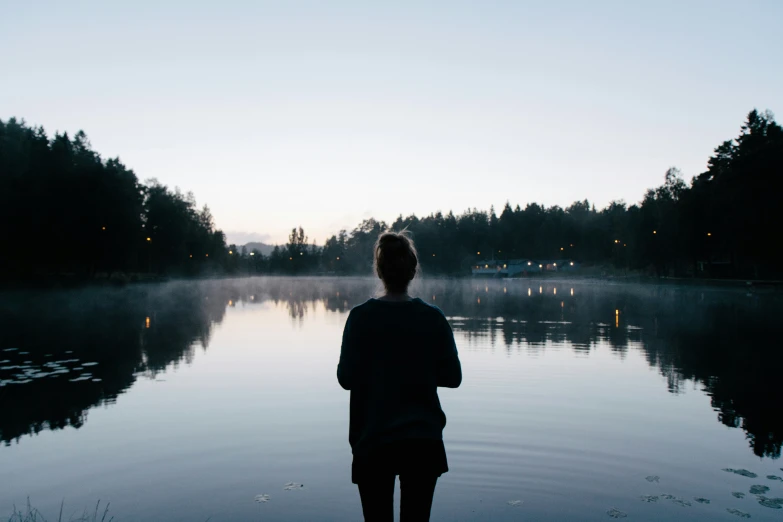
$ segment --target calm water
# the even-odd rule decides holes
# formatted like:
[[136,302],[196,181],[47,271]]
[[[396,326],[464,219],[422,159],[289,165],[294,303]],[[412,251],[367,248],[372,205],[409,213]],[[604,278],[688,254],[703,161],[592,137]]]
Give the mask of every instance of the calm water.
[[[375,281],[342,279],[253,279],[38,294],[6,294],[0,298],[0,518],[29,497],[52,520],[64,498],[67,515],[102,498],[118,521],[152,521],[358,520],[361,512],[358,494],[350,481],[350,450],[347,440],[349,394],[337,385],[335,373],[343,324],[349,309],[375,292]],[[421,283],[416,293],[442,307],[454,329],[465,375],[462,388],[439,392],[448,420],[445,436],[451,469],[437,488],[432,520],[609,520],[611,508],[628,514],[628,520],[736,520],[727,508],[741,510],[756,520],[782,520],[783,510],[763,506],[749,490],[754,484],[768,487],[767,498],[783,497],[782,471],[783,405],[780,298],[773,294],[707,289],[507,280]],[[721,469],[745,469],[759,475],[753,479]],[[642,502],[642,495],[671,495],[656,502]],[[287,482],[303,483],[303,488],[283,490]],[[270,495],[267,503],[254,501],[261,494]]]

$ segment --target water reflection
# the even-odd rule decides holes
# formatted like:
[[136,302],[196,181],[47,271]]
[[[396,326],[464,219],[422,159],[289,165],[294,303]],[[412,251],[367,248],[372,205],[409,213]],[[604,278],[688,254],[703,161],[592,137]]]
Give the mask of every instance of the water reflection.
[[[432,297],[450,318],[454,330],[468,340],[464,351],[501,347],[509,354],[530,353],[566,346],[581,355],[587,355],[600,344],[608,344],[620,359],[630,350],[641,350],[650,366],[664,376],[670,393],[683,393],[688,382],[697,383],[707,392],[721,424],[743,430],[755,455],[779,458],[783,441],[783,418],[777,413],[783,396],[777,377],[783,356],[777,348],[781,337],[780,300],[776,295],[758,295],[715,290],[646,286],[609,286],[541,283],[537,294],[524,282],[510,280],[481,284],[437,280],[419,284],[418,294]],[[375,292],[376,282],[362,279],[269,278],[160,285],[44,294],[4,295],[0,300],[0,351],[0,368],[0,440],[7,443],[44,430],[83,426],[92,407],[111,403],[140,377],[152,377],[172,366],[190,362],[196,349],[207,349],[213,327],[222,321],[228,307],[283,306],[296,329],[306,324],[308,314],[321,307],[328,313],[343,314]]]

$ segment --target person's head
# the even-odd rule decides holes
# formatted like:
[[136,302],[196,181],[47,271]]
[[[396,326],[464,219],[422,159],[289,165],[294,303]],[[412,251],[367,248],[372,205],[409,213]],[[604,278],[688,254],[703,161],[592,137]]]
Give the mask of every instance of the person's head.
[[387,231],[381,234],[376,242],[374,249],[374,265],[376,273],[382,281],[387,292],[392,293],[405,293],[411,281],[415,277],[418,267],[418,256],[412,240],[406,231],[398,232]]

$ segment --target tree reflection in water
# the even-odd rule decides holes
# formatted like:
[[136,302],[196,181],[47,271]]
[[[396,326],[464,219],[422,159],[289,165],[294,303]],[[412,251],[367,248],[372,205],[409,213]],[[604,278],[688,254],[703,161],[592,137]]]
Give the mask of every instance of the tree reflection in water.
[[[642,350],[649,365],[666,377],[669,392],[679,394],[689,380],[699,384],[709,396],[722,424],[743,429],[756,456],[779,457],[783,440],[783,418],[776,413],[783,399],[777,376],[783,357],[779,350],[781,299],[775,294],[749,294],[734,290],[647,285],[604,285],[569,282],[510,280],[489,282],[434,280],[418,283],[417,293],[441,307],[468,344],[460,349],[504,348],[508,354],[540,352],[553,345],[566,346],[583,355],[606,343],[617,357],[625,357],[629,350]],[[18,348],[9,352],[0,351],[0,386],[0,439],[6,443],[43,430],[82,426],[91,407],[112,403],[141,376],[152,377],[172,366],[190,362],[196,349],[207,349],[213,326],[222,322],[228,307],[268,304],[285,307],[294,325],[305,327],[308,314],[320,307],[330,313],[344,314],[378,290],[372,279],[255,278],[57,292],[0,295],[0,350]],[[75,386],[71,381],[85,362],[98,363],[89,367],[89,378]],[[41,375],[57,367],[69,369],[55,375]],[[79,361],[53,366],[54,361]]]

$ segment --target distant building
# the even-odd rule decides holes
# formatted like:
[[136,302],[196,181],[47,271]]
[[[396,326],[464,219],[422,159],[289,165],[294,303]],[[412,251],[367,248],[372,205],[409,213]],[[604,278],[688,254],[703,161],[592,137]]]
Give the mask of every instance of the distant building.
[[579,264],[572,260],[546,260],[518,259],[512,259],[510,260],[492,260],[476,261],[471,267],[472,275],[478,277],[523,277],[548,271],[551,272],[571,272],[579,268]]

